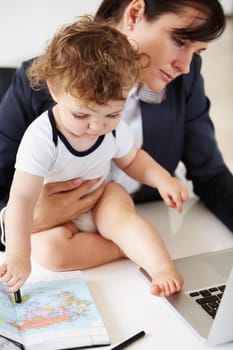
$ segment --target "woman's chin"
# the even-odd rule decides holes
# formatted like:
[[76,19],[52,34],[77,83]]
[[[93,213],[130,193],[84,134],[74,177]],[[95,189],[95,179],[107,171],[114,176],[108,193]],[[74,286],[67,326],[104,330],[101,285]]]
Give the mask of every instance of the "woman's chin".
[[145,79],[143,82],[144,85],[145,83],[145,86],[156,93],[160,93],[165,89],[167,85],[168,84],[161,80],[152,81],[151,79],[149,80],[150,79]]

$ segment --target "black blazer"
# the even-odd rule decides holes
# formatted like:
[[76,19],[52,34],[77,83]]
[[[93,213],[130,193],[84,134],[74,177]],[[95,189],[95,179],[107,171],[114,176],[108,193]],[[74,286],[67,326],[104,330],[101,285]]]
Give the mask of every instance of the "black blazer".
[[16,69],[12,67],[0,67],[0,102],[4,94],[8,88],[11,82],[11,81]]

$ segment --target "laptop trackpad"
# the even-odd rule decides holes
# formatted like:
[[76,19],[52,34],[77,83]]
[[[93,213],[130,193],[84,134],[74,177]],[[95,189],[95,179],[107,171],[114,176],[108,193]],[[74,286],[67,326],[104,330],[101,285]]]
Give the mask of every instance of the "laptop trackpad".
[[233,265],[233,250],[228,250],[230,251],[226,251],[222,254],[216,253],[218,254],[207,255],[204,259],[207,263],[223,277],[227,279],[229,275],[232,267]]

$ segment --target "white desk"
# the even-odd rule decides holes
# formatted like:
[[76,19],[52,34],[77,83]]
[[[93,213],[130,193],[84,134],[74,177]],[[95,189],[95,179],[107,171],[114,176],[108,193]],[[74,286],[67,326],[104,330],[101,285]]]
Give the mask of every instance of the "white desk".
[[[84,271],[83,273],[107,328],[113,345],[141,330],[145,330],[146,336],[128,348],[134,350],[207,350],[212,348],[205,346],[202,340],[194,334],[178,317],[161,298],[153,297],[149,292],[149,286],[142,277],[136,265],[128,260],[121,260],[104,266]],[[192,198],[186,205],[183,213],[179,214],[174,210],[166,207],[161,203],[153,203],[137,206],[138,212],[159,229],[173,258],[182,257],[207,251],[211,251],[233,247],[233,234],[216,219],[196,198]],[[53,273],[33,264],[33,270],[30,279],[42,279],[50,274],[52,279]],[[216,348],[220,350],[226,350],[233,349],[233,343]],[[111,347],[100,347],[99,349],[109,350]]]

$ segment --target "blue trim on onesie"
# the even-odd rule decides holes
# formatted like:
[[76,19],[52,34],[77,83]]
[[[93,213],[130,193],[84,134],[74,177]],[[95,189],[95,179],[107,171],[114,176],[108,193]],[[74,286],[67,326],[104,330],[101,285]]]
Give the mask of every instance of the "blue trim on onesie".
[[63,143],[66,147],[73,155],[81,157],[87,156],[89,154],[95,151],[100,145],[103,141],[105,137],[105,135],[101,135],[93,145],[88,149],[84,151],[78,151],[75,149],[73,147],[69,142],[66,137],[62,134],[60,130],[57,129],[55,120],[52,109],[49,109],[48,112],[48,116],[51,124],[53,136],[53,141],[56,147],[58,142],[58,137],[60,138]]

